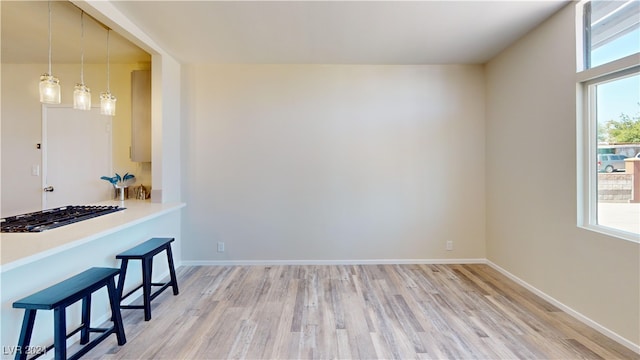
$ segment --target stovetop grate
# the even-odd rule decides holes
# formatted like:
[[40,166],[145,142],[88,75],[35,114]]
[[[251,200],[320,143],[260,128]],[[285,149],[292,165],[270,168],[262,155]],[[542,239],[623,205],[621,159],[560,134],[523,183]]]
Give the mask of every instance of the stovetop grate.
[[126,209],[125,208],[116,206],[71,206],[67,206],[30,213],[18,215],[0,219],[0,224],[1,232],[40,232],[81,221]]

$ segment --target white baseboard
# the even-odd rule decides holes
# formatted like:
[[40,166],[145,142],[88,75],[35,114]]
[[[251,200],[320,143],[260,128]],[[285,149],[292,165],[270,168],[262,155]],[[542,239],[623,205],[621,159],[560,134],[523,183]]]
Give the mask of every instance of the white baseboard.
[[512,280],[565,312],[583,323],[618,343],[635,352],[640,354],[640,345],[636,344],[612,331],[557,300],[531,285],[494,263],[486,259],[486,264],[493,268]]
[[262,266],[295,265],[364,265],[397,264],[485,264],[487,259],[369,259],[365,260],[183,260],[181,263],[182,266]]

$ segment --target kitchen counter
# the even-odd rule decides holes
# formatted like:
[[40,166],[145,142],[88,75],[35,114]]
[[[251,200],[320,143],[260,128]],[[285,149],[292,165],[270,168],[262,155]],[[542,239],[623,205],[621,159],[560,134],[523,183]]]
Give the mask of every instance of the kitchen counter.
[[125,210],[120,211],[37,233],[1,233],[0,238],[0,271],[5,272],[87,243],[171,212],[176,211],[185,206],[185,203],[152,203],[148,200],[138,200],[130,199],[123,202],[117,201],[109,201],[101,202],[96,205],[124,206]]
[[[117,201],[106,201],[93,205],[119,205],[127,209],[94,218],[37,233],[1,233],[0,238],[0,317],[1,321],[0,342],[3,346],[15,346],[18,342],[24,310],[12,308],[12,303],[17,300],[77,274],[91,267],[120,267],[120,262],[116,259],[116,255],[153,237],[174,237],[175,241],[172,246],[176,268],[181,264],[181,209],[186,205],[182,203],[153,203],[143,200],[128,199],[123,202]],[[38,317],[32,338],[32,345],[47,345],[53,343],[53,315]],[[92,320],[96,323],[108,321],[111,315],[107,292],[96,292],[92,298]],[[141,266],[130,266],[123,289],[125,293],[134,289],[142,278]],[[153,263],[153,278],[159,282],[168,274],[167,262],[159,260]],[[68,308],[69,317],[79,321],[81,304],[79,302]],[[1,353],[2,360],[12,358],[10,351]],[[68,341],[79,341],[79,333]]]

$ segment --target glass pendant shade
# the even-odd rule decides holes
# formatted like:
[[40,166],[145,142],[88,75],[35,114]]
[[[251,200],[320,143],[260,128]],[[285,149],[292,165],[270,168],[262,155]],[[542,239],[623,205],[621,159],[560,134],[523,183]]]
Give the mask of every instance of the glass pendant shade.
[[91,95],[90,90],[84,83],[84,45],[83,47],[84,39],[84,10],[81,13],[81,68],[80,78],[82,80],[75,86],[73,95],[74,101],[73,109],[81,110],[91,110]]
[[89,88],[83,84],[77,84],[74,89],[74,104],[72,108],[82,110],[91,110],[91,94]]
[[41,103],[50,104],[61,104],[61,92],[59,80],[58,78],[52,75],[52,49],[51,12],[52,14],[51,1],[48,1],[48,72],[40,76],[39,89],[39,98]]
[[61,104],[61,94],[59,80],[54,76],[46,73],[41,75],[39,84],[40,102],[48,104]]
[[116,101],[117,101],[116,97],[112,95],[108,90],[107,92],[103,92],[100,94],[101,110],[101,115],[115,116],[116,112]]
[[116,103],[117,99],[110,91],[109,87],[110,77],[110,72],[109,59],[110,61],[109,45],[110,29],[107,29],[107,45],[106,43],[107,53],[106,65],[107,73],[106,75],[107,79],[107,91],[100,93],[101,113],[102,115],[115,116],[116,112]]

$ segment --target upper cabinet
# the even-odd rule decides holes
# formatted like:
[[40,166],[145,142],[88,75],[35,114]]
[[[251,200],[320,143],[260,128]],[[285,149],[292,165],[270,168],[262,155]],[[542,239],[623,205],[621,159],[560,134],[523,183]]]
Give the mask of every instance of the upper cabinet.
[[136,162],[151,162],[151,74],[150,70],[138,70],[132,71],[131,78],[131,88],[132,100],[131,105],[132,114],[131,122],[132,126],[131,137],[131,161]]

